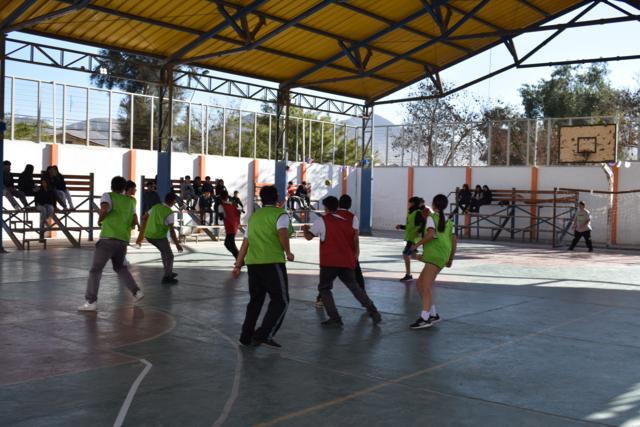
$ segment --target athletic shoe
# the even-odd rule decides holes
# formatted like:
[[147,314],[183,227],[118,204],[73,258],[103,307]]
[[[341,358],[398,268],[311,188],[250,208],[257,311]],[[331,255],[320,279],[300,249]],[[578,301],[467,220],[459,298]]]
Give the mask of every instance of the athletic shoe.
[[142,290],[140,289],[139,289],[134,296],[134,300],[136,303],[141,301],[144,297],[144,294]]
[[408,282],[409,280],[413,280],[413,276],[409,274],[405,274],[403,278],[399,280],[402,282]]
[[320,323],[322,324],[320,325],[325,326],[331,327],[336,326],[341,326],[344,324],[343,323],[340,317],[339,317],[335,319],[329,319]]
[[320,299],[322,298],[317,298],[315,303],[315,307],[319,309],[325,308],[322,300]]
[[85,303],[81,305],[77,308],[78,311],[87,312],[96,312],[97,310],[97,304],[96,302],[90,303],[86,301],[85,302]]
[[429,318],[429,322],[430,320],[431,324],[435,324],[441,321],[441,319],[439,315],[437,314],[434,316],[430,315]]
[[244,346],[251,346],[252,342],[252,339],[248,337],[244,336],[240,335],[242,336],[239,338],[240,345],[241,344]]
[[593,252],[593,249],[589,249],[588,252]]
[[412,329],[419,329],[428,328],[432,326],[431,318],[427,320],[425,320],[421,317],[419,317],[414,323],[410,325],[411,330]]
[[171,275],[172,278],[176,278],[178,275],[178,273],[173,272]]
[[177,284],[179,281],[175,277],[169,276],[164,276],[161,282],[163,284]]
[[381,314],[377,310],[375,311],[370,313],[370,317],[372,318],[374,324],[377,324],[381,322],[382,320]]
[[258,346],[262,344],[263,344],[270,347],[277,348],[281,348],[282,346],[278,343],[276,342],[272,339],[262,338],[258,338],[254,337],[252,340],[252,345],[254,346]]

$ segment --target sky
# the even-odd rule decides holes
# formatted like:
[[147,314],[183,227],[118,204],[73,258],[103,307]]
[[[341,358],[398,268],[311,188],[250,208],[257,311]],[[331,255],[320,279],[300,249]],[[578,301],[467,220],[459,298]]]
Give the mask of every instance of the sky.
[[[639,54],[640,22],[628,22],[567,30],[526,62],[542,62]],[[524,84],[533,84],[550,76],[552,67],[511,70],[469,88],[468,92],[476,97],[492,102],[501,101],[520,108],[519,88]],[[443,83],[454,85],[462,84],[509,64],[513,60],[503,44],[440,73]],[[24,77],[70,84],[89,85],[88,74],[7,61],[7,76]],[[617,88],[638,88],[640,84],[640,60],[609,62],[611,84]],[[198,102],[237,107],[252,111],[258,110],[260,103],[202,93],[193,93],[192,100]],[[94,48],[18,33],[11,33],[8,38],[35,41],[45,44],[92,52]],[[552,32],[540,32],[521,36],[514,39],[517,51],[522,56]],[[375,113],[396,124],[401,124],[405,103],[375,106]],[[586,15],[582,20],[622,16],[621,12],[601,3]],[[398,99],[410,96],[415,90],[415,85],[398,92],[386,99]],[[561,18],[553,23],[565,22],[580,11],[578,10]],[[634,13],[632,8],[619,1],[611,0],[616,4]],[[224,76],[259,83],[259,81],[219,73]]]

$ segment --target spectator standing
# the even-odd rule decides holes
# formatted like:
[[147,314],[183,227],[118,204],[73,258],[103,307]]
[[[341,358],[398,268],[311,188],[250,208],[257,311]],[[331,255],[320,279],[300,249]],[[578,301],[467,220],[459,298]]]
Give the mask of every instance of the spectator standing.
[[234,191],[233,196],[229,201],[237,208],[237,210],[244,214],[245,213],[243,204],[239,196],[239,192],[238,191]]
[[240,214],[238,209],[234,203],[229,199],[227,191],[221,194],[221,202],[218,208],[219,210],[219,216],[223,219],[225,230],[225,239],[224,246],[237,260],[238,254],[238,249],[235,242],[235,237],[238,231],[240,224]]
[[162,203],[159,195],[157,192],[157,183],[153,180],[148,180],[146,184],[146,189],[143,193],[142,197],[143,209],[143,214],[147,213],[154,205]]

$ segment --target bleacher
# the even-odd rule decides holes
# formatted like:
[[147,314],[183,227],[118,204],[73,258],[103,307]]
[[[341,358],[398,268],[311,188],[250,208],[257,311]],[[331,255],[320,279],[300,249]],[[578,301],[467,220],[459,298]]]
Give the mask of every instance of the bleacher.
[[[3,228],[18,250],[30,249],[32,244],[41,244],[45,250],[48,237],[60,231],[74,247],[80,247],[83,231],[89,241],[93,241],[94,231],[99,229],[95,215],[99,214],[99,209],[94,200],[99,197],[94,195],[94,173],[87,175],[65,175],[65,182],[74,202],[74,210],[60,210],[56,208],[50,222],[43,227],[40,227],[40,213],[36,210],[34,201],[30,200],[28,205],[23,209],[8,208],[8,203],[3,203]],[[34,174],[34,184],[40,185],[41,175]],[[16,183],[19,173],[12,173],[13,178]]]
[[[479,212],[462,212],[456,201],[450,204],[450,216],[454,219],[457,236],[462,237],[489,238],[494,241],[505,235],[512,240],[518,239],[532,241],[538,241],[542,238],[552,241],[555,245],[561,242],[568,234],[576,214],[578,199],[578,193],[574,191],[560,190],[541,190],[535,191],[512,189],[492,189],[492,203],[479,206]],[[456,188],[455,199],[457,201],[460,188]]]

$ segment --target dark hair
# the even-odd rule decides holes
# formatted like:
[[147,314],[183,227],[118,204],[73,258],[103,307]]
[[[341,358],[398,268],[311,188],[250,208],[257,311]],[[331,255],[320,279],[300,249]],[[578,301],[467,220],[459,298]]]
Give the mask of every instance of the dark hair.
[[3,162],[3,166],[11,166],[11,162],[7,160],[4,160]]
[[239,194],[239,191],[235,190],[237,191],[234,191],[233,195],[234,193],[234,197],[236,194]]
[[260,189],[260,198],[263,205],[271,205],[276,204],[278,198],[278,194],[276,186],[265,186]]
[[322,200],[322,204],[331,212],[335,212],[338,209],[339,203],[338,199],[334,196],[328,196]]
[[482,188],[488,191],[489,190],[490,190],[488,186],[487,185],[483,185],[483,187]]
[[157,185],[155,180],[148,180],[146,184],[147,187],[154,186],[152,185]]
[[205,179],[206,180],[210,180],[211,179],[210,176],[206,176]]
[[412,211],[418,208],[419,208],[420,202],[420,198],[416,196],[412,196],[414,197],[409,198],[408,203],[410,203],[411,204],[410,211]]
[[195,178],[194,176],[194,180],[201,180],[201,177],[200,176],[196,176]]
[[177,199],[176,193],[170,192],[168,193],[167,193],[164,199],[164,201],[166,204],[170,206],[176,203]]
[[584,206],[582,207],[586,206],[584,201],[579,201],[579,205]]
[[121,193],[125,190],[127,184],[127,180],[124,178],[120,176],[116,176],[112,178],[111,183],[111,187],[112,191],[116,192]]
[[27,164],[25,167],[24,172],[27,173],[32,174],[34,170],[34,166],[30,164]]
[[482,187],[480,185],[476,185],[475,188],[474,192],[475,191],[482,191]]
[[125,187],[125,191],[127,191],[132,188],[136,188],[137,186],[135,182],[130,180],[129,179],[126,183]]
[[289,181],[288,184],[289,185],[293,185],[293,181]]
[[186,179],[191,179],[189,175],[187,175],[183,178]]
[[445,230],[445,218],[444,211],[448,205],[448,200],[446,195],[439,194],[434,197],[432,204],[434,208],[438,209],[439,220],[438,222],[437,231],[442,232]]
[[352,205],[352,201],[351,197],[347,194],[344,194],[340,197],[339,202],[339,208],[346,209],[350,209]]
[[469,190],[469,188],[468,183],[467,185],[466,183],[462,185],[462,189],[465,190]]

